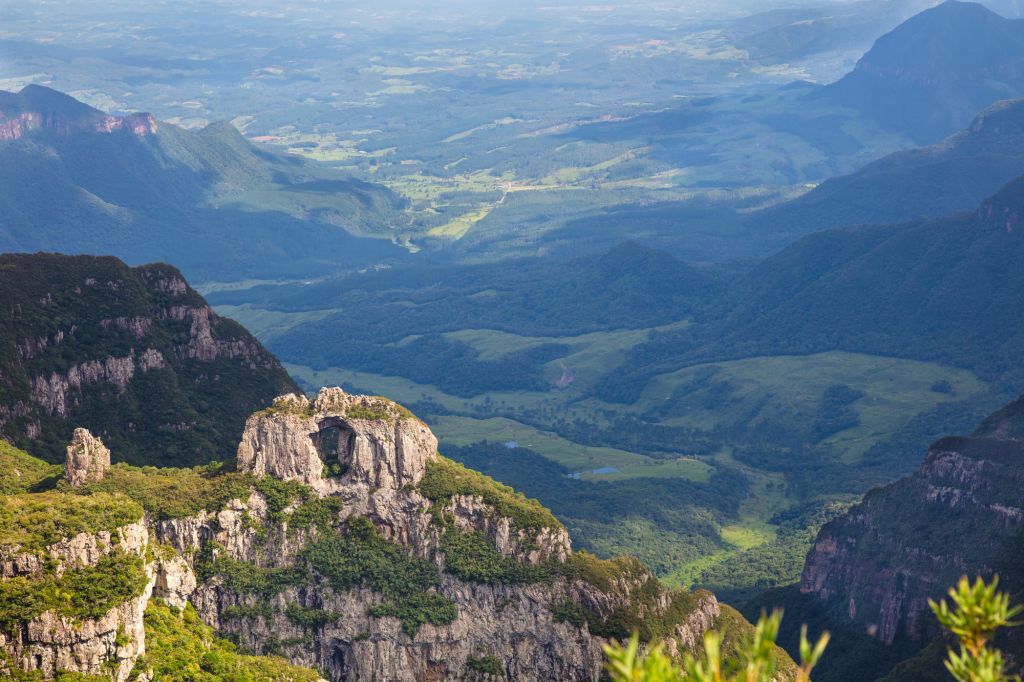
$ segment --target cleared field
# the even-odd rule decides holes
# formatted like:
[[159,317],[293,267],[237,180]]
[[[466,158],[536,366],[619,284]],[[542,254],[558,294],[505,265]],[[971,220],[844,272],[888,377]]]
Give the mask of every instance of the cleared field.
[[462,215],[447,223],[430,229],[427,234],[431,236],[444,237],[457,240],[462,238],[474,225],[488,216],[497,207],[493,205],[489,205],[476,210]]
[[[987,386],[968,371],[932,363],[842,352],[832,352],[812,355],[760,357],[689,368],[653,378],[634,408],[646,410],[677,398],[672,413],[666,416],[665,423],[708,429],[746,419],[750,424],[765,419],[812,418],[825,389],[834,384],[844,384],[864,394],[852,404],[861,424],[832,435],[822,443],[845,462],[853,462],[872,445],[900,428],[915,416],[931,409],[940,403],[964,399],[987,390]],[[677,392],[680,386],[693,386],[692,391],[680,398]],[[950,388],[945,392],[934,389],[944,382]]]
[[588,379],[595,379],[612,369],[622,364],[628,351],[637,345],[646,341],[651,331],[666,331],[685,328],[690,321],[682,321],[674,324],[645,329],[632,329],[590,333],[577,336],[555,337],[527,337],[499,331],[482,329],[466,329],[444,335],[469,345],[479,352],[481,360],[496,360],[510,353],[550,343],[558,343],[570,346],[569,354],[546,365],[549,373],[555,375],[568,371],[573,373],[575,382],[586,384]]
[[750,525],[734,525],[726,526],[721,529],[721,538],[731,547],[726,550],[715,552],[685,563],[662,577],[663,581],[674,587],[692,588],[698,579],[705,570],[734,558],[742,551],[753,548],[774,540],[776,536],[774,528],[766,524],[754,524]]
[[618,471],[610,472],[585,472],[580,475],[580,479],[595,481],[617,481],[635,478],[683,478],[689,480],[702,482],[707,481],[713,471],[713,467],[705,462],[691,457],[681,457],[673,460],[654,460],[638,464],[632,464],[616,467]]
[[711,466],[694,459],[681,458],[670,463],[664,463],[642,455],[612,448],[584,446],[565,439],[553,433],[539,430],[506,418],[473,419],[465,417],[443,416],[432,419],[432,427],[442,441],[458,445],[466,445],[484,440],[511,441],[535,451],[575,472],[593,472],[600,469],[613,468],[619,471],[605,474],[587,473],[580,476],[592,480],[616,477],[610,480],[641,477],[640,472],[662,468],[661,477],[669,472],[676,477],[702,482],[707,480],[712,470]]

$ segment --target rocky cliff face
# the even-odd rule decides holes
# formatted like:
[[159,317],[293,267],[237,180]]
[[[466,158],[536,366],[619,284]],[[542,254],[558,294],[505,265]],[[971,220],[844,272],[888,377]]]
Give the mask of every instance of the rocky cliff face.
[[123,460],[182,465],[226,456],[234,449],[248,413],[294,385],[274,357],[236,323],[219,318],[172,267],[159,265],[130,268],[113,258],[10,254],[0,257],[0,386],[5,398],[0,406],[0,435],[53,461],[61,461],[73,426],[84,425],[107,442]]
[[0,140],[17,140],[35,131],[46,131],[61,135],[68,135],[79,132],[110,133],[123,130],[137,136],[154,135],[158,130],[157,122],[150,113],[135,113],[122,116],[109,115],[87,106],[67,96],[44,87],[28,85],[20,93],[0,92]]
[[[101,675],[120,682],[128,679],[137,659],[145,653],[144,610],[152,592],[152,567],[147,565],[145,583],[140,591],[95,617],[69,616],[56,610],[47,610],[14,626],[0,629],[0,675],[5,668],[39,673],[48,680],[60,672],[76,672],[87,675]],[[40,552],[26,552],[6,547],[0,548],[4,556],[0,560],[0,580],[42,582],[48,574],[61,575],[98,566],[114,552],[142,559],[149,548],[149,531],[140,517],[137,522],[109,531],[79,534],[49,546]]]
[[[727,646],[743,633],[742,624],[708,592],[669,591],[636,559],[603,560],[573,551],[567,531],[540,504],[438,455],[430,429],[402,407],[382,398],[349,395],[338,389],[325,389],[313,400],[288,394],[249,418],[237,450],[237,472],[176,479],[169,473],[116,465],[108,470],[100,443],[81,431],[69,448],[69,477],[85,479],[62,498],[87,500],[122,489],[149,509],[146,519],[109,532],[77,536],[32,554],[9,549],[0,562],[0,576],[5,582],[63,567],[97,566],[114,551],[144,558],[144,585],[97,618],[76,621],[50,609],[0,631],[0,662],[51,677],[57,670],[107,674],[120,681],[132,671],[150,674],[139,658],[145,649],[142,615],[151,596],[181,610],[190,604],[207,624],[257,654],[279,653],[295,664],[320,669],[332,680],[450,680],[454,679],[597,680],[603,663],[602,644],[638,629],[646,639],[664,639],[674,655],[696,650],[709,627],[725,628]],[[200,496],[202,505],[186,499],[188,513],[168,512],[168,497]]]
[[920,468],[912,476],[869,493],[861,504],[823,528],[806,560],[800,586],[801,592],[812,596],[825,606],[837,623],[863,630],[889,645],[900,638],[923,640],[938,630],[926,603],[929,598],[940,598],[959,576],[1000,574],[1009,588],[1019,588],[1024,575],[1020,561],[1024,531],[1024,441],[1020,440],[1023,410],[1021,400],[990,417],[972,438],[946,437],[933,445]]
[[[420,488],[432,462],[437,461],[436,440],[424,424],[390,401],[325,389],[313,401],[289,395],[249,419],[238,452],[238,470],[308,485],[318,501],[331,501],[331,521],[322,527],[298,528],[275,518],[259,492],[218,513],[158,523],[156,536],[187,558],[202,578],[189,598],[206,621],[259,653],[282,646],[291,661],[327,671],[332,679],[444,680],[470,677],[483,661],[493,662],[508,679],[597,679],[601,668],[603,638],[592,633],[585,621],[559,618],[557,608],[593,615],[594,623],[634,610],[639,618],[670,618],[666,632],[675,651],[691,650],[721,613],[712,594],[687,595],[692,602],[681,616],[669,615],[676,597],[641,567],[612,576],[602,585],[566,576],[496,581],[448,571],[454,544],[447,534],[484,538],[494,559],[515,566],[543,567],[554,575],[572,559],[569,537],[562,526],[525,528],[476,493],[454,494],[447,500],[431,500]],[[400,612],[389,611],[387,591],[361,584],[342,590],[314,568],[307,580],[265,593],[241,590],[229,571],[211,573],[198,558],[212,547],[217,559],[257,566],[269,572],[287,571],[302,563],[309,545],[355,520],[368,519],[383,539],[410,549],[413,556],[439,572],[440,579],[427,592],[455,608],[453,614],[411,628]],[[181,564],[175,573],[186,576],[190,570]],[[191,587],[191,577],[176,579]]]

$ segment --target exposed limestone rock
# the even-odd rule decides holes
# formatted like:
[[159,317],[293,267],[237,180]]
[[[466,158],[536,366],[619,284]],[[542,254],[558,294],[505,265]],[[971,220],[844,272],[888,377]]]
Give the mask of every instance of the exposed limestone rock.
[[[270,642],[284,643],[284,653],[294,663],[326,670],[332,680],[459,680],[468,674],[467,661],[472,656],[491,655],[503,662],[507,679],[528,680],[574,679],[597,680],[601,672],[603,640],[583,625],[555,617],[556,605],[574,604],[604,619],[639,608],[637,615],[657,617],[673,606],[673,597],[639,561],[623,560],[621,574],[601,588],[583,579],[563,577],[529,584],[487,584],[467,582],[444,571],[438,592],[456,604],[458,617],[448,625],[423,624],[412,638],[396,618],[370,616],[369,609],[383,598],[366,588],[337,592],[322,580],[284,589],[270,598],[233,591],[217,578],[201,582],[189,598],[206,623],[239,639],[243,646],[262,653]],[[426,426],[398,405],[380,398],[349,395],[338,389],[323,389],[313,401],[298,395],[286,395],[249,419],[238,451],[237,470],[303,483],[338,502],[336,524],[357,515],[369,518],[384,537],[410,547],[415,555],[445,567],[443,533],[431,509],[433,503],[416,490],[436,452],[437,441]],[[155,530],[159,539],[186,557],[198,557],[205,547],[211,558],[225,557],[272,570],[293,566],[314,529],[288,528],[288,521],[270,517],[263,495],[254,492],[248,500],[234,500],[224,511],[159,522]],[[453,520],[455,532],[481,532],[504,557],[529,565],[567,562],[573,550],[565,528],[522,529],[476,495],[455,495],[440,512]],[[703,632],[717,623],[721,611],[713,594],[697,593],[685,618],[667,633],[666,644],[676,655],[699,648]],[[289,604],[331,615],[312,629],[287,617]],[[259,617],[238,617],[263,603]]]
[[[154,586],[151,579],[141,594],[111,609],[100,618],[79,620],[60,616],[53,612],[46,612],[12,632],[0,632],[0,651],[11,664],[24,671],[37,671],[49,680],[59,671],[111,677],[115,682],[127,680],[136,660],[145,653],[144,612]],[[19,554],[0,562],[0,578],[7,579],[18,576],[32,578],[42,573],[48,564],[55,565],[58,574],[68,569],[95,565],[105,556],[115,549],[140,556],[147,555],[149,532],[141,520],[112,532],[81,534],[50,546],[41,554]]]
[[[721,608],[711,593],[675,593],[667,589],[637,560],[578,564],[566,531],[551,517],[551,527],[518,527],[529,514],[522,510],[517,523],[477,494],[421,493],[419,487],[430,466],[444,466],[436,453],[437,441],[424,424],[401,407],[382,398],[349,395],[338,389],[325,389],[312,401],[300,395],[283,396],[248,420],[238,451],[237,470],[259,477],[301,482],[310,488],[300,497],[282,499],[282,486],[264,480],[244,497],[185,518],[155,519],[120,530],[117,541],[99,536],[74,537],[48,550],[59,565],[94,565],[113,545],[155,556],[145,594],[93,621],[76,625],[47,614],[26,626],[16,639],[0,639],[0,646],[20,667],[50,675],[59,668],[88,673],[110,671],[121,682],[144,649],[142,615],[150,594],[180,609],[190,602],[206,623],[256,653],[282,652],[292,663],[324,670],[330,680],[388,680],[407,682],[478,679],[469,665],[472,657],[489,656],[501,662],[506,680],[599,680],[606,638],[591,631],[591,624],[605,628],[620,618],[658,621],[671,613],[675,621],[662,624],[668,650],[678,656],[699,648],[703,632],[721,622]],[[415,569],[430,574],[419,596],[438,598],[449,610],[444,618],[423,617],[414,629],[397,617],[373,612],[395,598],[373,590],[370,576],[344,590],[304,562],[313,541],[335,538],[350,541],[353,524],[370,521],[376,543],[384,538],[409,548]],[[480,533],[497,551],[497,559],[485,554],[481,562],[509,562],[537,571],[523,578],[492,580],[446,568],[458,550],[449,533]],[[3,578],[42,571],[44,559],[29,554],[0,561]],[[297,521],[300,503],[317,508],[318,521]],[[150,532],[159,545],[149,552]],[[80,443],[95,446],[84,431]]]
[[136,660],[145,652],[145,639],[143,615],[151,592],[148,588],[145,593],[113,609],[100,619],[79,621],[59,616],[49,612],[30,622],[14,638],[0,632],[0,648],[12,659],[19,662],[22,670],[41,672],[45,678],[52,678],[59,671],[93,675],[109,675],[117,682],[127,680]]
[[63,417],[68,415],[70,407],[74,404],[71,389],[80,389],[85,386],[101,382],[107,382],[114,385],[120,391],[124,391],[138,370],[145,372],[166,367],[166,363],[162,355],[154,349],[146,349],[137,355],[133,353],[124,357],[108,357],[103,360],[92,360],[72,366],[66,373],[52,372],[49,377],[39,376],[33,378],[31,396],[33,401],[45,407],[49,414]]
[[67,455],[65,469],[65,477],[72,486],[77,487],[100,481],[111,466],[111,459],[110,452],[99,438],[92,435],[86,428],[76,428],[71,441],[67,448]]
[[[398,489],[404,486],[417,484],[422,477],[428,460],[436,454],[437,440],[425,425],[399,406],[382,398],[347,395],[340,388],[322,390],[312,403],[303,396],[288,395],[278,398],[270,409],[253,415],[247,422],[237,454],[238,469],[261,476],[300,481],[323,492],[332,487],[362,484],[375,488]],[[334,485],[324,482],[325,475],[333,468],[341,473]]]
[[186,607],[189,598],[197,588],[197,579],[192,569],[182,556],[175,554],[171,556],[158,557],[156,564],[156,579],[153,591],[153,596],[162,599],[171,607],[182,610]]
[[552,559],[565,563],[571,551],[571,542],[567,531],[563,528],[542,528],[539,533],[532,535],[522,529],[516,529],[509,518],[494,515],[492,508],[477,496],[460,495],[453,498],[452,503],[446,510],[452,513],[457,528],[463,531],[481,531],[502,555],[521,557],[530,565],[537,565]]

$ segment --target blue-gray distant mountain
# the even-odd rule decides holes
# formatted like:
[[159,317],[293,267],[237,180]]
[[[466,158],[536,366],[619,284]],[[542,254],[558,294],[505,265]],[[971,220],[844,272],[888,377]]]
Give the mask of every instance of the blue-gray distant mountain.
[[796,235],[846,225],[891,223],[946,215],[975,208],[982,200],[996,192],[1011,179],[1024,174],[1024,99],[997,102],[977,116],[969,127],[939,143],[918,149],[894,153],[870,164],[852,174],[830,179],[799,199],[748,215],[746,222],[753,230]]
[[967,125],[976,112],[999,100],[1024,96],[1024,19],[1007,19],[979,4],[949,1],[916,15],[879,39],[859,61],[853,71],[824,90],[824,95],[839,103],[859,110],[883,125],[908,134],[921,143],[934,142]]
[[355,235],[386,236],[401,208],[401,200],[389,190],[292,157],[270,153],[252,145],[229,123],[215,123],[193,132],[156,120],[150,114],[108,115],[52,89],[31,85],[17,93],[0,92],[0,250],[114,254],[133,264],[158,260],[173,263],[196,280],[305,276],[400,256],[402,251],[387,239],[361,238]]

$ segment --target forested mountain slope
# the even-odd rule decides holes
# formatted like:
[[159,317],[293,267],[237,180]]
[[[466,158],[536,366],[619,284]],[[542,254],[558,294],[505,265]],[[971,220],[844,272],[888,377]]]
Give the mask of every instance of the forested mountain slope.
[[86,426],[103,437],[122,460],[140,464],[181,466],[230,458],[248,413],[277,395],[296,386],[275,358],[239,324],[216,315],[173,267],[159,264],[130,268],[114,257],[0,254],[0,435],[50,461],[59,461],[75,427]]
[[[945,643],[927,601],[944,596],[948,585],[963,575],[990,577],[998,573],[1002,585],[1018,602],[1024,585],[1024,495],[1024,397],[993,413],[970,437],[944,437],[933,444],[915,473],[890,485],[870,491],[860,503],[822,528],[805,563],[799,587],[771,592],[749,606],[751,612],[765,606],[785,606],[788,613],[835,632],[837,648],[820,670],[822,681],[884,678],[887,682],[947,679],[941,661]],[[1016,632],[997,642],[1013,656],[1010,670],[1019,670],[1024,641]]]
[[1011,179],[1024,174],[1024,100],[1009,100],[997,103],[981,112],[967,128],[936,144],[892,154],[872,163],[849,175],[831,178],[797,199],[747,215],[743,221],[753,231],[776,232],[794,237],[825,229],[862,224],[880,224],[946,216],[961,211],[972,210],[983,200],[996,192]]

